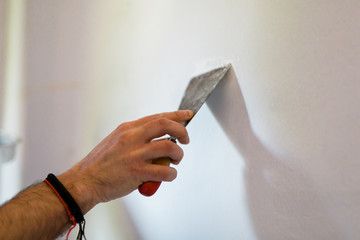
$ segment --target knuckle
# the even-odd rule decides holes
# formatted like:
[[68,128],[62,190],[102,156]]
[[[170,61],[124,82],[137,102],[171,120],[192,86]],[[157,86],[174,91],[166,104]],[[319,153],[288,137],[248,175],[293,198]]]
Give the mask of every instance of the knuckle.
[[167,140],[163,140],[163,149],[167,152],[173,152],[175,149],[174,143],[171,142]]
[[164,118],[160,118],[158,119],[157,120],[157,124],[162,127],[164,127],[168,125],[169,121],[168,119]]
[[175,144],[168,140],[165,140],[164,142],[163,149],[166,153],[168,155],[174,160],[181,160],[183,157],[184,153],[181,147],[180,147],[176,144]]
[[121,132],[129,130],[131,127],[131,123],[129,122],[124,122],[126,123],[121,123],[117,128],[117,130]]
[[157,113],[157,118],[164,118],[165,117],[165,113],[159,113],[158,115]]
[[129,145],[131,143],[137,138],[138,132],[137,130],[133,130],[129,131],[125,131],[119,134],[117,138],[116,142],[118,146],[122,146]]
[[175,117],[178,119],[183,117],[182,114],[182,112],[180,111],[175,111],[177,112],[173,112],[175,113]]

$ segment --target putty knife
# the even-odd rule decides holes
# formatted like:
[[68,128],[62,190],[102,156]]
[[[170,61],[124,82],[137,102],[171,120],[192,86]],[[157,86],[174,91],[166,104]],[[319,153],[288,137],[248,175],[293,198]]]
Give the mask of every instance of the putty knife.
[[[179,110],[191,110],[194,112],[194,116],[199,110],[216,87],[220,81],[224,78],[226,74],[231,67],[231,64],[226,65],[226,66],[218,68],[195,77],[191,79],[188,85],[179,107]],[[141,194],[145,196],[152,196],[157,190],[162,182],[149,181],[144,183],[140,185],[138,189]],[[160,158],[152,161],[153,164],[168,165],[170,164],[171,160],[170,158]],[[186,122],[182,123],[185,127],[189,123],[191,119]],[[169,140],[176,142],[176,138],[170,137]]]

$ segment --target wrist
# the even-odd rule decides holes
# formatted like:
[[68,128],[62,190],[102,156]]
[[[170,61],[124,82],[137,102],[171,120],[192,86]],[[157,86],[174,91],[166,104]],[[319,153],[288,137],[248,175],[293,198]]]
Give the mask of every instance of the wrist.
[[86,184],[86,183],[83,182],[81,174],[77,171],[70,169],[57,177],[71,195],[73,197],[83,213],[84,214],[85,214],[95,206],[96,204],[93,199],[93,197]]

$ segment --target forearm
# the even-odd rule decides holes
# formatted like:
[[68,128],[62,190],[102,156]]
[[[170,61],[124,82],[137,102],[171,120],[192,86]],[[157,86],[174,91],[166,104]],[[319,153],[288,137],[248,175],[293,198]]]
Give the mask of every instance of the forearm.
[[0,208],[0,239],[54,239],[71,226],[67,213],[59,200],[46,183],[41,183],[27,189],[20,193],[13,199]]
[[[0,239],[54,239],[72,226],[68,215],[60,200],[49,186],[44,181],[26,189],[20,193],[10,201],[0,207]],[[57,177],[73,197],[80,207],[84,215],[96,204],[89,200],[85,188],[82,187],[76,167],[75,167]]]

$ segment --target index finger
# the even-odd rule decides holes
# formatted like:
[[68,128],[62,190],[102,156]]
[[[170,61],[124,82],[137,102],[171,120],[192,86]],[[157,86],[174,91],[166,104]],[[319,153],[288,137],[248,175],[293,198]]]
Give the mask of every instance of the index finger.
[[194,113],[190,110],[177,110],[179,111],[168,112],[156,114],[144,117],[139,119],[132,122],[132,126],[133,125],[136,127],[140,126],[157,119],[165,118],[181,123],[181,122],[185,122],[189,120],[193,117]]
[[156,119],[148,123],[147,123],[139,128],[143,130],[140,133],[144,140],[147,142],[159,137],[163,136],[167,134],[178,139],[180,143],[186,144],[189,143],[189,139],[187,131],[185,127],[181,124],[172,120],[165,118],[159,118],[161,119]]

